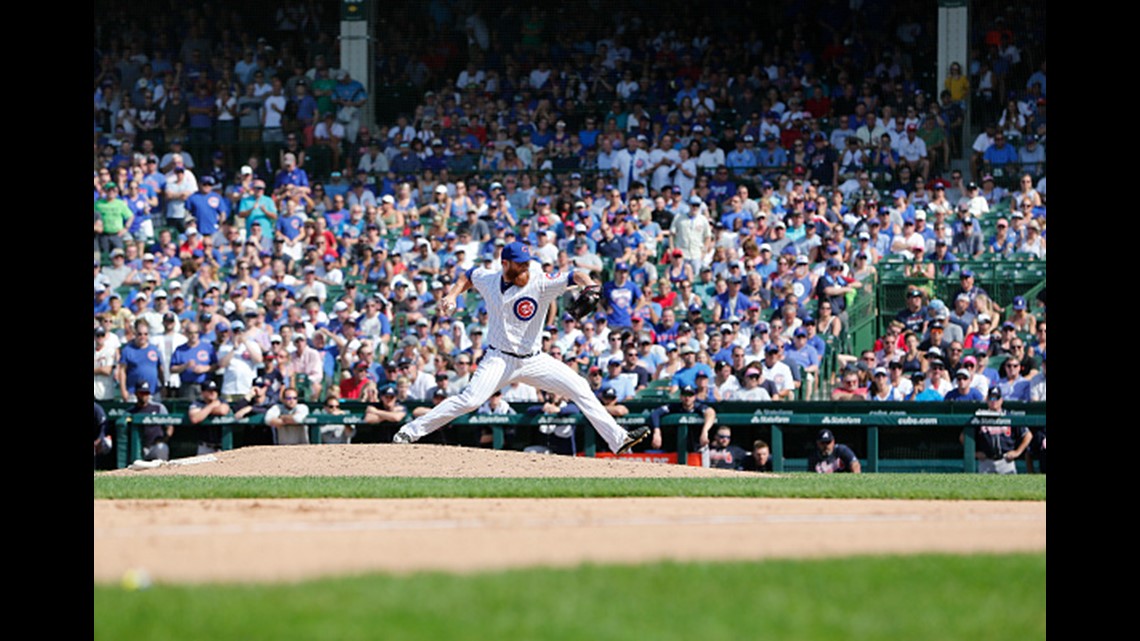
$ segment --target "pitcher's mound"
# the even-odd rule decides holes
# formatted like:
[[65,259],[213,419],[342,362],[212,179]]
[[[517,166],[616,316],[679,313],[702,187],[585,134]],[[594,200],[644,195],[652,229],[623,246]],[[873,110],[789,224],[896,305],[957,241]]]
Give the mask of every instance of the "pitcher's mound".
[[634,478],[732,476],[742,474],[732,471],[625,459],[558,456],[515,451],[480,449],[452,446],[426,445],[355,444],[351,445],[255,446],[217,453],[210,457],[183,461],[194,464],[179,464],[178,460],[155,468],[139,470],[125,469],[108,473],[114,475],[273,476],[377,476],[402,477],[593,477]]

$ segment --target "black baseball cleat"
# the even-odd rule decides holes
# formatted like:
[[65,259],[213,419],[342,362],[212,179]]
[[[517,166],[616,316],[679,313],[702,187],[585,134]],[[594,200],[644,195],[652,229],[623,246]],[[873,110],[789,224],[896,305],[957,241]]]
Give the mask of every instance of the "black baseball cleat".
[[618,455],[626,453],[648,436],[650,432],[650,428],[646,426],[642,426],[629,431],[625,440],[617,452]]

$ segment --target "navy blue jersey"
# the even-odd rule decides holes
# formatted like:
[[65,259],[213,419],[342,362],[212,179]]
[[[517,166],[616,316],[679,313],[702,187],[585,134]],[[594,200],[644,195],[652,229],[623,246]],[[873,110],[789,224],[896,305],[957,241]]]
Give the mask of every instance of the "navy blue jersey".
[[852,465],[857,462],[857,457],[851,448],[843,444],[837,443],[830,454],[824,455],[817,447],[809,454],[807,468],[809,472],[824,473],[847,473],[851,472]]

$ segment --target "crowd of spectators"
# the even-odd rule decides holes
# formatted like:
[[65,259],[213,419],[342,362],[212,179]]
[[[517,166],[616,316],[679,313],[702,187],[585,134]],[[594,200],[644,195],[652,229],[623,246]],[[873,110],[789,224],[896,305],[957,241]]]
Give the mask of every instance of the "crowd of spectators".
[[[827,1],[749,9],[673,3],[651,16],[633,3],[606,3],[605,19],[578,21],[566,9],[506,8],[499,15],[461,1],[381,7],[373,78],[354,79],[337,62],[335,9],[301,1],[284,3],[274,15],[248,16],[212,4],[146,17],[115,8],[97,19],[95,82],[94,255],[95,399],[136,400],[141,384],[162,399],[213,397],[210,411],[256,397],[256,404],[345,399],[373,402],[376,422],[389,420],[406,401],[430,402],[461,390],[482,353],[485,312],[473,297],[450,318],[434,313],[435,301],[463,269],[497,263],[498,248],[516,239],[530,243],[546,271],[586,268],[605,276],[603,311],[584,321],[552,311],[541,347],[579,369],[599,395],[617,403],[651,387],[691,392],[700,402],[805,398],[941,399],[964,374],[975,388],[1007,385],[1006,399],[1044,397],[1045,322],[1016,300],[1007,311],[982,294],[962,262],[1016,256],[1046,258],[1044,7],[1002,10],[976,17],[970,60],[952,63],[942,88],[934,80],[935,13],[923,4]],[[921,292],[864,355],[837,356],[849,330],[848,310],[885,261],[906,261],[907,277],[962,276],[962,291],[949,306]],[[413,86],[418,97],[408,110],[384,116],[386,90]],[[515,385],[503,390],[503,402],[560,403],[542,391]],[[847,365],[833,381],[820,379],[828,357]],[[997,375],[985,362],[996,357],[1021,373]],[[968,112],[983,132],[968,142]]]

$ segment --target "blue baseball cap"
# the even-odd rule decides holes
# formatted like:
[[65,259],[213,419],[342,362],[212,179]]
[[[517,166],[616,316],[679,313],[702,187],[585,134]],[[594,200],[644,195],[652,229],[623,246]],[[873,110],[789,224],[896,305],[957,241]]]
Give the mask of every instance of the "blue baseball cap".
[[534,258],[529,246],[519,241],[515,241],[504,246],[501,255],[503,259],[519,263],[528,262]]

